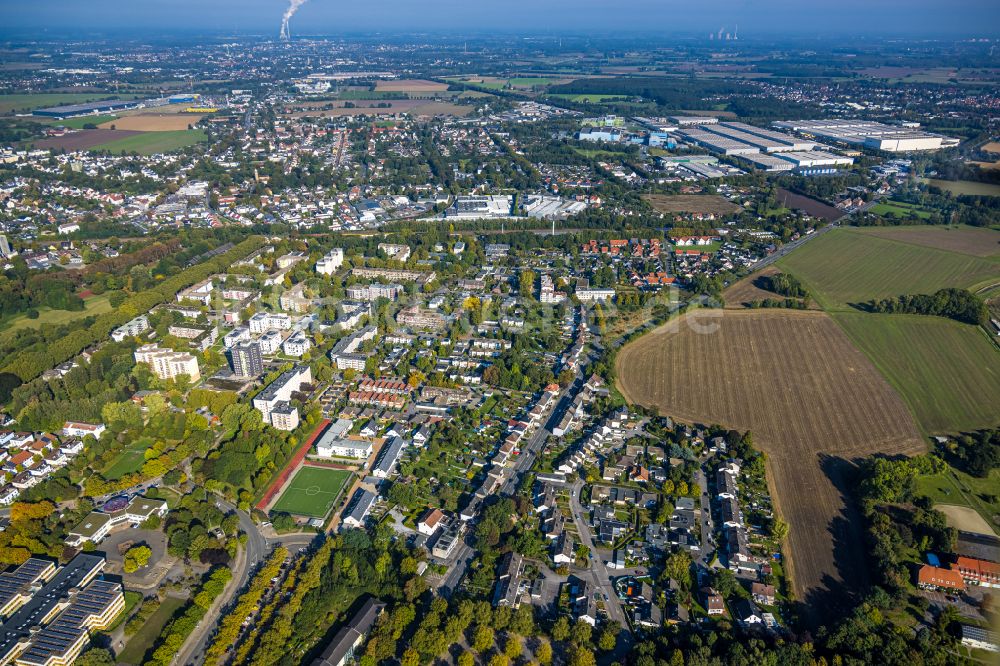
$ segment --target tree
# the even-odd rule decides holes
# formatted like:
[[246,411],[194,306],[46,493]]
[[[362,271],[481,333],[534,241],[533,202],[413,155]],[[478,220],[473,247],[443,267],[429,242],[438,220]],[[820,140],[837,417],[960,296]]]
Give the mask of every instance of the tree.
[[564,616],[560,616],[553,626],[551,634],[553,639],[557,641],[564,641],[570,636],[570,627],[568,619]]
[[610,651],[615,649],[617,642],[617,637],[621,628],[619,623],[613,621],[605,624],[599,635],[598,642],[599,649],[606,651]]
[[571,633],[571,641],[578,646],[589,644],[592,637],[593,627],[588,623],[582,620],[577,620],[577,622],[573,625]]
[[143,567],[147,566],[152,552],[148,546],[141,545],[130,548],[126,553],[124,559],[123,568],[126,573],[132,573]]
[[771,526],[771,536],[780,544],[787,538],[789,530],[789,526],[787,522],[780,518],[776,517]]
[[596,659],[593,651],[581,645],[575,645],[570,651],[568,662],[569,666],[596,666]]
[[475,651],[482,654],[491,648],[494,644],[494,632],[492,628],[484,624],[480,624],[477,628],[475,632],[472,646]]
[[552,663],[553,653],[551,643],[547,640],[541,639],[534,653],[535,657],[542,666],[547,666]]
[[515,659],[521,655],[522,649],[521,639],[515,634],[509,634],[504,645],[504,655],[511,659]]

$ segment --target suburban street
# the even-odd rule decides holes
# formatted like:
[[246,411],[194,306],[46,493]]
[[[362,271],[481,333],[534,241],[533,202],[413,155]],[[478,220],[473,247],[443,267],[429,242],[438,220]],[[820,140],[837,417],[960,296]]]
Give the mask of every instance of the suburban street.
[[[605,599],[605,605],[610,620],[619,622],[625,631],[630,631],[628,622],[619,600],[616,594],[606,566],[602,558],[598,555],[593,539],[585,510],[579,500],[580,491],[586,483],[581,479],[576,481],[571,487],[570,505],[573,518],[576,523],[581,542],[585,546],[590,550],[591,556],[589,574],[595,589],[601,592]],[[580,578],[585,578],[587,574],[578,574]]]

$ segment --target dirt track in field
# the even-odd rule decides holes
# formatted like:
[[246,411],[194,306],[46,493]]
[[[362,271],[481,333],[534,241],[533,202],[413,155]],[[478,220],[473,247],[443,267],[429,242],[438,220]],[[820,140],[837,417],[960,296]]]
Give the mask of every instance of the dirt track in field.
[[912,454],[924,451],[924,443],[905,404],[862,353],[855,348],[836,323],[824,313],[781,310],[717,310],[692,312],[623,347],[616,359],[618,387],[630,402],[659,409],[661,413],[685,421],[753,431],[755,445],[768,454],[768,473],[775,504],[789,524],[788,565],[796,598],[816,622],[836,616],[867,583],[860,518],[846,497],[851,462],[873,453]]

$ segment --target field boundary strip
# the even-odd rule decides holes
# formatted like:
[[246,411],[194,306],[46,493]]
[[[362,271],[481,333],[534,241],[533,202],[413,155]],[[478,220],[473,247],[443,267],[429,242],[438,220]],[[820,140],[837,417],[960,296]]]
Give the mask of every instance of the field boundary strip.
[[330,419],[323,419],[307,440],[302,444],[275,479],[271,483],[265,491],[261,499],[255,506],[262,511],[266,511],[268,506],[276,497],[280,496],[280,492],[285,484],[290,480],[295,470],[301,465],[316,439],[320,436],[331,423]]

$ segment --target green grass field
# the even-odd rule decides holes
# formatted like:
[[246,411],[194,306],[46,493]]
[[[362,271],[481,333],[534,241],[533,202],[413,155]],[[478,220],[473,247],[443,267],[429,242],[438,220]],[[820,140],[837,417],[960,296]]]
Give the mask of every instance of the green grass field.
[[829,310],[847,309],[850,303],[863,303],[873,299],[909,294],[930,293],[945,287],[970,287],[1000,278],[1000,261],[922,246],[892,241],[848,229],[836,229],[810,242],[778,261],[779,266],[797,276],[815,295],[820,305]]
[[86,316],[103,314],[112,310],[106,294],[84,298],[84,311],[55,310],[47,307],[38,307],[39,315],[38,319],[30,319],[23,312],[5,320],[0,320],[0,331],[16,330],[22,328],[39,328],[43,326],[51,326],[64,324]]
[[37,94],[14,94],[0,95],[0,115],[15,112],[23,112],[40,108],[70,104],[75,104],[112,98],[117,99],[135,99],[137,95],[115,95],[107,93],[41,93]]
[[144,656],[152,646],[166,624],[181,607],[185,605],[185,600],[168,596],[162,602],[141,628],[133,635],[124,648],[117,656],[117,663],[137,666],[143,663]]
[[863,351],[900,394],[913,413],[918,424],[927,434],[950,433],[995,426],[1000,422],[1000,352],[979,328],[942,318],[919,315],[898,315],[838,312],[833,315],[857,347]]
[[552,94],[551,97],[577,102],[598,104],[601,103],[618,101],[628,99],[627,96],[610,94],[577,94],[561,93],[559,94]]
[[916,494],[929,496],[936,504],[949,504],[969,507],[978,512],[990,525],[994,525],[993,516],[1000,515],[1000,489],[1000,469],[995,469],[985,478],[973,477],[959,470],[950,467],[947,471],[940,474],[919,476],[916,480]]
[[323,518],[328,514],[339,494],[352,475],[350,471],[328,468],[304,466],[298,470],[271,510],[277,512],[285,512],[295,515]]
[[[128,153],[135,152],[145,155],[151,155],[159,153],[166,153],[199,143],[207,140],[207,135],[203,129],[156,132],[146,132],[92,147],[91,150],[96,151],[106,150],[115,153]],[[191,122],[195,122],[198,118],[193,118]]]
[[516,87],[526,87],[542,85],[547,85],[553,82],[555,79],[544,77],[517,77],[509,79],[509,84]]
[[889,200],[878,204],[870,209],[873,213],[884,216],[893,216],[901,218],[910,218],[914,217],[922,219],[930,218],[931,212],[919,206],[911,204]]
[[144,462],[144,451],[154,444],[151,438],[145,437],[136,440],[123,450],[118,456],[103,472],[103,476],[110,480],[116,480],[127,474],[138,472],[141,469]]

